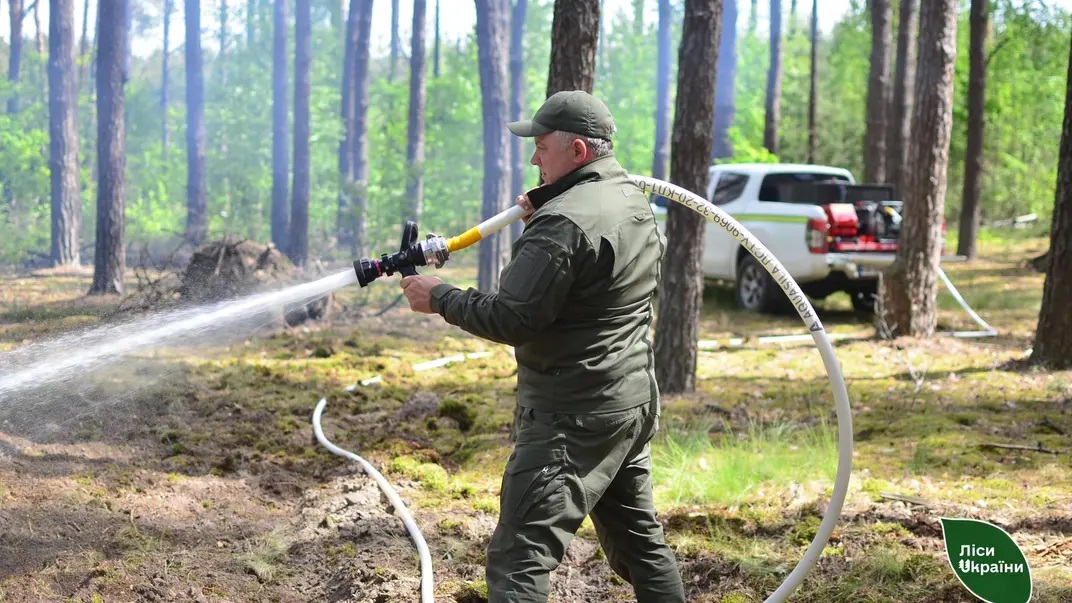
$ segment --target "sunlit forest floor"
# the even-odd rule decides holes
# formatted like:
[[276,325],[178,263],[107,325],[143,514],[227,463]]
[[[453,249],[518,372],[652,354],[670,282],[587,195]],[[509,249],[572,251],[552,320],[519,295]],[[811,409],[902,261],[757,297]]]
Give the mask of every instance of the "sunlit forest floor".
[[[483,553],[497,516],[499,479],[507,458],[516,373],[510,351],[398,306],[393,282],[339,292],[329,320],[288,329],[270,325],[222,344],[188,340],[179,348],[139,356],[15,399],[0,399],[0,601],[284,601],[417,602],[418,561],[400,522],[359,467],[327,452],[313,438],[310,415],[320,397],[329,399],[324,421],[328,437],[379,466],[409,504],[432,550],[437,601],[483,602]],[[831,333],[849,336],[835,346],[850,390],[856,444],[851,488],[834,537],[793,601],[971,601],[944,558],[939,517],[969,517],[991,521],[1010,533],[1030,562],[1036,601],[1072,601],[1072,372],[1045,372],[1027,366],[1044,278],[1023,263],[1046,249],[1045,237],[1005,231],[982,238],[980,260],[946,268],[970,304],[1001,333],[995,338],[879,341],[869,319],[852,313],[849,299],[838,295],[817,304]],[[836,464],[834,404],[819,356],[810,343],[762,344],[756,336],[805,332],[798,318],[745,315],[732,308],[732,292],[714,285],[706,290],[701,337],[723,343],[700,351],[697,392],[664,398],[663,428],[654,445],[658,504],[692,602],[760,602],[777,588],[811,542],[825,507]],[[116,299],[86,299],[90,275],[45,272],[0,277],[0,351],[111,319]],[[554,602],[628,601],[631,590],[608,569],[587,522],[553,578]],[[947,293],[941,293],[940,331],[977,329]],[[438,273],[452,283],[471,284],[475,273],[463,263]],[[450,365],[423,370],[419,363],[460,354]],[[1020,444],[1058,453],[987,447],[982,444]]]

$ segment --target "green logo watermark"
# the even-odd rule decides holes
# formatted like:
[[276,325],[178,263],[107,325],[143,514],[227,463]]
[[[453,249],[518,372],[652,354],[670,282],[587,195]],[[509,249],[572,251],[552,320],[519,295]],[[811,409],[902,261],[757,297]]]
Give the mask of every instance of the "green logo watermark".
[[973,595],[988,603],[1028,603],[1032,593],[1032,582],[1030,568],[1021,549],[1003,529],[988,522],[970,519],[940,518],[949,563],[960,581]]

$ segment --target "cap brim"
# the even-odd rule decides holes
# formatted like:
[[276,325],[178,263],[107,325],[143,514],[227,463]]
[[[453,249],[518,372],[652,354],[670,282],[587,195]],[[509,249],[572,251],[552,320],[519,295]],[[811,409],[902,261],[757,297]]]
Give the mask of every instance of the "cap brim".
[[521,137],[533,137],[548,134],[555,130],[544,126],[532,120],[521,120],[523,121],[512,122],[507,124],[507,128],[515,135]]

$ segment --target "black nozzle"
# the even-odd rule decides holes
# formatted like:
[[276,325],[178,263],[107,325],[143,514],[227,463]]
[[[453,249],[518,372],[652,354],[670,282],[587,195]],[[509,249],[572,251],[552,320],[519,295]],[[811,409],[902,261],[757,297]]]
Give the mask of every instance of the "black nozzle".
[[425,255],[418,241],[418,228],[416,222],[406,221],[403,226],[402,238],[399,251],[392,254],[382,254],[379,259],[363,258],[354,262],[354,266],[360,287],[365,287],[374,280],[385,275],[389,276],[399,271],[403,276],[417,275],[416,266],[422,266],[427,265]]

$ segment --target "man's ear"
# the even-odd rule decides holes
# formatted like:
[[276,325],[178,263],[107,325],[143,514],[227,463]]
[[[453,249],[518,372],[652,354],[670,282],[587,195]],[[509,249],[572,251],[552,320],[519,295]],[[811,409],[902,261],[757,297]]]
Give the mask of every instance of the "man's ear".
[[589,150],[587,147],[587,143],[581,138],[572,140],[571,147],[575,154],[574,162],[580,163],[586,160]]

